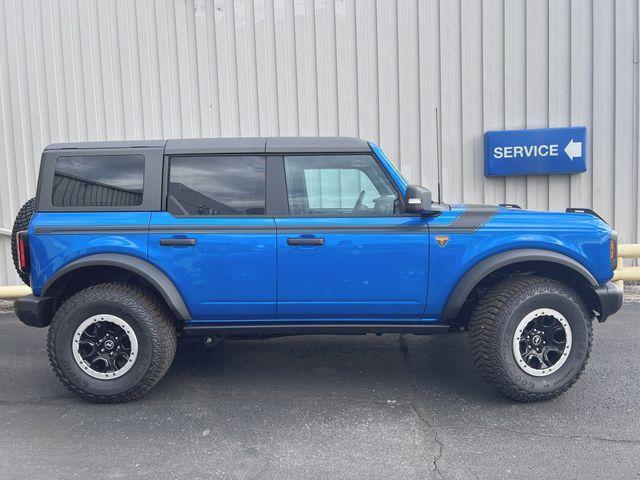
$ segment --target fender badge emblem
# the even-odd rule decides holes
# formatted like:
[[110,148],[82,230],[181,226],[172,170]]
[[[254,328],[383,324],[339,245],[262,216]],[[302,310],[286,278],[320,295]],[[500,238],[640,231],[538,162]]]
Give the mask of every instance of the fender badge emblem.
[[444,247],[448,242],[449,240],[449,236],[442,235],[438,235],[434,237],[436,241],[440,247]]

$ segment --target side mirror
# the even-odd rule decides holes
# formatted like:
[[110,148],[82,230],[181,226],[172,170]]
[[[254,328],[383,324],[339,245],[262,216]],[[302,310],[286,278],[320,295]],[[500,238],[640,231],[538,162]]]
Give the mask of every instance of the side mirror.
[[409,185],[406,190],[405,201],[405,212],[411,214],[429,214],[433,213],[432,206],[432,196],[430,190],[424,187],[416,185]]

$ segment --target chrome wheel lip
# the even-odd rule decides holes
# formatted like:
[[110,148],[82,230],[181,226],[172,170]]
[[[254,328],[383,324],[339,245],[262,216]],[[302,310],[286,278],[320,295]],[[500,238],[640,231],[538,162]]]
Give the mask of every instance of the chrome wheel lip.
[[[512,341],[512,349],[515,361],[520,369],[531,376],[540,377],[548,376],[557,371],[562,367],[568,358],[572,347],[572,334],[570,326],[564,315],[556,310],[549,308],[541,308],[528,313],[519,323],[514,333]],[[562,327],[565,334],[566,340],[564,348],[560,355],[560,357],[554,364],[543,369],[534,368],[526,363],[520,351],[520,346],[521,336],[527,326],[536,318],[542,316],[549,316],[554,318]]]
[[[131,326],[121,318],[110,314],[99,314],[88,318],[81,323],[75,331],[72,340],[72,350],[75,361],[82,371],[93,378],[104,380],[110,380],[118,378],[124,375],[135,365],[138,354],[138,341],[135,332]],[[112,372],[99,372],[93,369],[82,357],[80,353],[80,340],[82,335],[89,326],[99,322],[108,322],[116,325],[123,329],[128,337],[131,345],[131,350],[129,359],[124,366],[117,370]]]

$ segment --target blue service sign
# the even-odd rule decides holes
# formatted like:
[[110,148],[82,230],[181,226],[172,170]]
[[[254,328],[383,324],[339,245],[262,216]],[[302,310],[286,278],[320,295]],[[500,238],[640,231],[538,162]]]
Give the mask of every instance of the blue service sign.
[[558,128],[485,132],[485,175],[490,176],[509,176],[563,174],[586,172],[586,127],[573,127],[569,128]]

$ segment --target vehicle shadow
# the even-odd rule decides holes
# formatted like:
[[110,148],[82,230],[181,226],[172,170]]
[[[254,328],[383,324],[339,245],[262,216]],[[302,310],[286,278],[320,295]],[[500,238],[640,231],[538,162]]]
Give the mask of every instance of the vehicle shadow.
[[263,340],[228,340],[212,348],[200,344],[182,343],[170,372],[156,389],[162,391],[185,391],[191,397],[232,397],[236,399],[261,397],[299,399],[337,398],[378,402],[411,401],[417,397],[426,403],[446,401],[450,408],[455,399],[464,404],[481,403],[489,398],[500,403],[504,402],[501,396],[480,379],[471,361],[468,351],[466,334],[446,334],[433,337],[408,335],[302,336],[275,338]]

